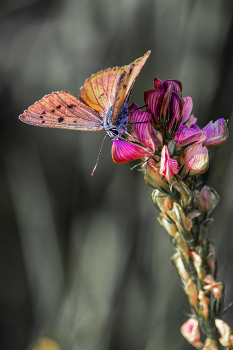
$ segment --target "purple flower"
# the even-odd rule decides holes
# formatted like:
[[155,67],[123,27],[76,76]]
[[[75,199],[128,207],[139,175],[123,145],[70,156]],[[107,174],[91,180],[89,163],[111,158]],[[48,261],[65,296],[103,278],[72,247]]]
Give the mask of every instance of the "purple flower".
[[144,93],[145,101],[147,105],[147,110],[152,114],[155,128],[159,130],[163,133],[166,140],[169,141],[172,139],[178,130],[180,123],[186,122],[189,118],[192,108],[192,99],[188,97],[181,99],[182,85],[180,81],[174,80],[168,80],[163,83],[159,79],[155,78],[154,81],[154,89],[149,90]]

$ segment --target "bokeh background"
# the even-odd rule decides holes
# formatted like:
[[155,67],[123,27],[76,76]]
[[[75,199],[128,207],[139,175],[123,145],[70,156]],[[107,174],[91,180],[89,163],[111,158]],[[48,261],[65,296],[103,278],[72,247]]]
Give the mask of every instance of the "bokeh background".
[[[94,178],[90,175],[95,164],[104,133],[97,133],[37,128],[21,123],[17,118],[28,106],[52,91],[67,90],[77,96],[85,79],[101,69],[128,64],[151,48],[152,53],[136,81],[130,101],[143,106],[143,91],[153,87],[153,78],[182,80],[183,84],[183,96],[192,96],[194,104],[193,112],[202,128],[210,121],[222,117],[229,120],[230,134],[232,129],[233,89],[233,2],[225,0],[12,0],[1,0],[0,7],[0,160],[1,164],[0,179],[0,348],[6,350],[36,349],[45,350],[129,350],[192,349],[179,333],[180,326],[186,321],[189,308],[175,269],[169,260],[174,250],[156,220],[158,213],[150,199],[151,189],[145,184],[141,172],[129,170],[133,164],[115,165],[111,158],[111,140],[105,143]],[[226,283],[226,304],[233,300],[233,232],[233,168],[232,139],[222,146],[211,150],[211,166],[202,179],[220,193],[221,201],[215,213],[215,222],[209,232],[210,239],[216,243],[219,263],[219,278]],[[233,309],[223,317],[233,327]]]

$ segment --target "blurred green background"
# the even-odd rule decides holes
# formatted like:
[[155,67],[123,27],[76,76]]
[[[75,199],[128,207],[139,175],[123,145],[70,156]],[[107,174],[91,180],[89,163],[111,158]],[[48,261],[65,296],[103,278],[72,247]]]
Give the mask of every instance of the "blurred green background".
[[[38,128],[21,123],[17,118],[30,105],[52,91],[67,90],[78,97],[79,89],[91,74],[105,68],[128,64],[150,49],[152,53],[142,70],[134,86],[130,101],[143,106],[143,92],[153,87],[153,78],[182,80],[184,96],[192,96],[194,104],[193,112],[202,128],[211,120],[222,118],[229,119],[230,134],[232,129],[233,89],[233,2],[225,0],[94,0],[2,0],[0,4],[0,120],[1,124],[0,151],[1,170],[0,175],[0,348],[8,350],[32,349],[38,338],[47,336],[57,342],[60,350],[129,350],[192,349],[180,335],[179,328],[187,319],[189,308],[176,271],[169,260],[174,250],[156,220],[158,214],[150,198],[151,189],[145,184],[141,172],[129,170],[133,164],[115,165],[111,158],[111,140],[105,143],[94,178],[90,175],[95,164],[104,133],[96,133]],[[209,231],[210,240],[216,243],[219,266],[218,278],[226,283],[226,304],[233,300],[232,207],[233,183],[232,138],[221,147],[212,149],[210,168],[203,178],[209,186],[213,186],[220,193],[221,201],[216,211],[214,224]],[[233,327],[233,312],[231,308],[223,318]],[[48,342],[39,349],[47,350],[58,349]]]

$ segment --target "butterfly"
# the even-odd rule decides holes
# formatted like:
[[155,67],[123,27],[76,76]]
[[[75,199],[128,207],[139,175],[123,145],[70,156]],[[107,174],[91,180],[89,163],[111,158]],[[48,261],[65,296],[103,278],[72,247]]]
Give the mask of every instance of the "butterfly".
[[80,90],[79,100],[67,91],[54,92],[45,96],[40,100],[36,102],[21,114],[18,118],[23,122],[33,125],[43,127],[70,129],[92,131],[98,131],[105,130],[108,136],[112,139],[116,139],[121,138],[122,134],[125,132],[129,114],[127,105],[133,85],[137,77],[150,54],[150,50],[144,55],[128,65],[120,67],[110,68],[94,74],[86,80]]

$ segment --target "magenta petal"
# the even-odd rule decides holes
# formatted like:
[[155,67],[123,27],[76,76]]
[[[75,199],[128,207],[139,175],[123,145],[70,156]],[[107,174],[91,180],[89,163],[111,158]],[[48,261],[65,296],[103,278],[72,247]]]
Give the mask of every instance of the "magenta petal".
[[117,163],[123,163],[137,159],[138,159],[142,158],[145,154],[146,152],[141,147],[134,144],[119,140],[115,140],[113,143],[112,148],[112,157],[114,162]]
[[162,137],[160,133],[153,128],[150,122],[151,120],[151,116],[148,112],[144,111],[140,111],[138,110],[131,113],[130,114],[130,123],[134,123],[132,125],[131,140],[135,142],[139,142],[145,147],[154,152],[156,147],[158,147],[162,146]]
[[160,111],[164,95],[164,90],[158,90],[155,89],[151,90],[145,91],[144,95],[145,103],[146,103],[148,112],[152,113],[152,114],[157,123],[160,119]]
[[133,102],[129,108],[129,112],[133,112],[133,111],[138,109],[138,105],[134,103]]
[[176,80],[166,80],[165,82],[164,80],[163,86],[165,91],[167,90],[170,85],[172,87],[172,91],[176,93],[181,97],[182,89],[182,83],[180,81]]
[[154,80],[154,88],[157,89],[163,89],[163,85],[162,81],[155,77]]
[[173,140],[178,143],[177,144],[176,146],[179,148],[194,142],[201,142],[205,140],[206,138],[206,134],[205,132],[195,128],[189,128],[185,125],[181,125]]
[[182,123],[185,123],[188,119],[191,113],[193,106],[192,98],[190,97],[185,97],[184,99],[183,97],[184,106],[183,104],[182,117]]
[[215,122],[213,124],[212,120],[211,122],[207,124],[205,128],[203,128],[203,131],[205,131],[207,135],[206,141],[202,144],[206,146],[211,146],[220,145],[225,142],[228,138],[228,132],[227,123],[222,117]]
[[170,167],[173,174],[177,174],[179,170],[179,166],[177,161],[174,159],[170,159]]

